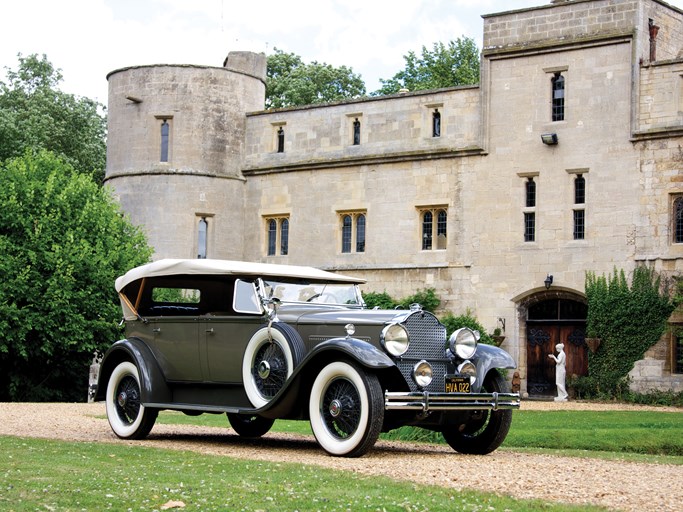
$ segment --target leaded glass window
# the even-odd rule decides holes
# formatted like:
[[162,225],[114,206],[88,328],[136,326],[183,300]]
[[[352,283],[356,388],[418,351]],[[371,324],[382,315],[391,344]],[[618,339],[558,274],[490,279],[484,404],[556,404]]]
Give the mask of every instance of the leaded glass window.
[[364,252],[365,248],[365,238],[366,218],[364,214],[359,214],[356,219],[356,252]]
[[536,207],[536,183],[533,178],[534,177],[529,177],[526,183],[526,191],[525,189],[526,195],[526,207]]
[[563,121],[565,117],[565,77],[559,72],[554,74],[551,80],[552,88],[552,121]]
[[283,153],[284,151],[285,139],[285,134],[284,130],[282,126],[281,125],[277,131],[277,152],[279,153]]
[[441,113],[436,108],[432,114],[432,137],[440,137],[441,133]]
[[683,196],[675,199],[673,204],[674,234],[674,243],[683,243]]
[[268,256],[284,256],[288,255],[289,249],[289,231],[290,225],[289,218],[285,216],[279,217],[266,218],[266,243],[267,247],[266,252]]
[[207,249],[208,221],[203,217],[199,219],[198,226],[198,258],[203,259],[207,258]]
[[524,215],[524,242],[531,242],[535,241],[535,231],[536,225],[535,212],[525,212]]
[[351,215],[344,215],[342,221],[342,253],[351,253],[352,228],[352,219]]
[[583,240],[585,237],[585,210],[573,210],[574,225],[573,236],[574,240]]
[[586,193],[586,189],[585,178],[581,175],[577,175],[574,181],[575,189],[575,201],[574,199],[575,204],[581,204],[585,203]]
[[359,145],[361,140],[360,136],[361,124],[358,118],[355,118],[354,122],[353,123],[353,145]]
[[267,223],[268,228],[267,230],[268,242],[268,246],[267,255],[271,256],[276,254],[277,234],[277,222],[275,219],[271,219]]
[[169,160],[170,126],[167,120],[165,118],[161,125],[160,129],[161,139],[161,143],[160,162],[168,162]]

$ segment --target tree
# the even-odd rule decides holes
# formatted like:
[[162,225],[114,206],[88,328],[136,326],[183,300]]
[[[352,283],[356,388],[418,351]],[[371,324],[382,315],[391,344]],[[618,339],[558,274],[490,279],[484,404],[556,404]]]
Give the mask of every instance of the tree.
[[96,182],[101,183],[104,176],[106,153],[106,118],[98,113],[104,106],[88,98],[80,98],[56,89],[62,78],[60,70],[54,68],[45,55],[39,58],[35,53],[25,58],[18,54],[19,65],[17,70],[7,69],[8,84],[0,81],[0,160],[22,156],[26,149],[46,149],[59,155],[79,171],[90,174]]
[[88,369],[94,350],[102,351],[120,336],[118,324],[121,314],[114,286],[115,278],[131,268],[149,261],[151,253],[143,234],[122,215],[108,188],[100,186],[55,155],[44,150],[33,154],[28,151],[21,157],[0,163],[0,273],[0,362],[0,401],[84,400],[87,395]]
[[279,108],[326,103],[363,96],[366,92],[365,85],[361,77],[345,66],[336,68],[328,64],[314,61],[306,65],[299,56],[292,53],[286,53],[274,47],[274,54],[267,56],[266,108]]
[[406,65],[404,69],[395,74],[390,80],[379,79],[383,86],[377,91],[371,94],[374,96],[392,94],[396,93],[405,88],[411,91],[443,88],[456,86],[477,84],[479,80],[480,66],[479,51],[473,39],[462,37],[445,45],[441,42],[434,43],[431,51],[423,46],[420,58],[411,50],[404,58]]

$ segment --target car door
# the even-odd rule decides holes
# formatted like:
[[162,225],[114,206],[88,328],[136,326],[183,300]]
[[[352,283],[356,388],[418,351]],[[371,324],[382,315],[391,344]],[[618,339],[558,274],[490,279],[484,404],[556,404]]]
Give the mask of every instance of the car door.
[[242,384],[242,362],[245,349],[251,337],[260,327],[263,323],[263,319],[259,317],[238,315],[233,316],[217,316],[204,320],[200,334],[204,340],[206,355],[206,365],[208,369],[208,380],[218,383],[227,383]]
[[197,316],[190,316],[186,317],[158,317],[149,319],[151,345],[167,381],[203,381],[203,376],[200,362],[199,329],[200,322]]

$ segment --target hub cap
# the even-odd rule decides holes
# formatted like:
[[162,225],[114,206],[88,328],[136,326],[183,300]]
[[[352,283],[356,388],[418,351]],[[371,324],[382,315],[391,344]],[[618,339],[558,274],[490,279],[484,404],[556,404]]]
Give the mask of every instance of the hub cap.
[[340,400],[335,399],[330,403],[329,408],[330,415],[334,418],[337,418],[342,412],[342,404]]
[[267,361],[263,360],[258,365],[258,374],[261,379],[266,379],[269,377],[270,373],[270,365]]

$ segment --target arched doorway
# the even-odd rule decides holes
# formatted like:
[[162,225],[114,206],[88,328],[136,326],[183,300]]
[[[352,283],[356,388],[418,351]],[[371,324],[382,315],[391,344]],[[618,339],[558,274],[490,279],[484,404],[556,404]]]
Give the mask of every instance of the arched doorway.
[[555,361],[547,355],[555,352],[555,345],[562,342],[567,357],[566,370],[567,376],[578,375],[587,375],[588,365],[587,347],[585,341],[587,306],[584,302],[568,297],[547,297],[547,296],[527,305],[526,337],[527,341],[527,390],[530,396],[552,396],[556,395],[555,374]]

